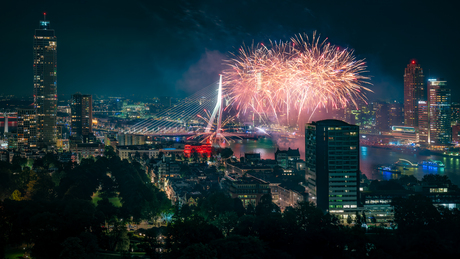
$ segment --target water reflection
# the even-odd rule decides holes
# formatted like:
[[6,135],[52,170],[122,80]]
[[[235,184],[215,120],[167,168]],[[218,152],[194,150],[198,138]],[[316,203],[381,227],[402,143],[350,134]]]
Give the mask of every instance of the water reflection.
[[401,171],[401,175],[414,175],[417,179],[421,179],[425,174],[436,174],[447,175],[453,183],[460,184],[460,177],[459,173],[460,167],[460,159],[456,158],[436,156],[423,156],[415,154],[408,154],[393,152],[392,150],[369,147],[361,147],[360,156],[361,154],[360,167],[362,172],[370,179],[393,179],[374,170],[380,165],[386,165],[388,166],[393,164],[400,159],[406,159],[414,163],[421,164],[423,160],[437,160],[444,163],[445,167],[427,166],[410,167],[398,166],[396,168]]
[[251,139],[238,140],[233,143],[230,143],[230,147],[233,151],[235,156],[239,158],[244,156],[244,153],[260,153],[262,159],[274,159],[274,154],[279,146],[271,139],[267,138],[263,138],[258,140],[249,140]]

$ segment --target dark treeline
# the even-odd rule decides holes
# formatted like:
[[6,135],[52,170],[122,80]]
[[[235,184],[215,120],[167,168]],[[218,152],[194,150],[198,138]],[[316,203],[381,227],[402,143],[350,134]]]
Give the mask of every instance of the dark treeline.
[[[392,200],[395,211],[395,230],[376,226],[371,232],[362,226],[366,218],[365,213],[356,215],[343,226],[336,217],[326,214],[306,201],[293,208],[287,208],[282,214],[269,195],[263,196],[258,205],[245,208],[239,199],[233,199],[221,191],[212,192],[194,203],[171,208],[165,194],[152,185],[140,163],[136,161],[121,161],[109,148],[104,157],[93,159],[83,159],[79,165],[59,162],[51,154],[33,162],[32,171],[23,159],[15,157],[12,164],[1,162],[0,167],[0,244],[2,257],[6,248],[28,244],[32,258],[98,258],[103,250],[121,253],[127,258],[132,256],[129,251],[143,251],[151,258],[402,258],[457,258],[460,253],[460,211],[436,208],[428,198],[417,195]],[[168,226],[128,232],[127,224],[144,220],[151,220],[161,214],[174,214]],[[379,189],[400,189],[392,183],[375,183],[372,188]],[[100,199],[95,206],[93,200],[95,193]],[[446,181],[437,176],[429,181]],[[120,205],[114,206],[113,199],[119,199]]]
[[163,246],[168,249],[167,258],[360,258],[431,258],[445,256],[449,258],[460,255],[458,231],[460,230],[460,214],[458,210],[436,209],[429,199],[420,195],[411,196],[407,199],[395,199],[394,204],[396,212],[395,222],[399,227],[393,230],[377,227],[369,231],[362,227],[366,214],[357,214],[350,225],[344,226],[334,217],[321,211],[311,204],[306,202],[301,203],[295,208],[288,208],[281,214],[269,195],[263,197],[258,207],[244,209],[239,199],[232,199],[221,193],[216,193],[205,199],[200,201],[197,206],[184,206],[176,212],[175,221],[165,229],[164,235],[169,238]]
[[[98,250],[124,251],[129,247],[129,239],[126,224],[130,222],[138,222],[144,219],[150,220],[161,212],[169,209],[170,203],[165,194],[154,187],[138,162],[121,161],[109,148],[105,157],[100,157],[96,159],[83,159],[79,166],[73,163],[59,163],[51,153],[40,159],[35,160],[32,171],[26,166],[27,160],[15,157],[12,164],[1,162],[0,166],[1,192],[3,200],[0,204],[0,256],[3,256],[5,248],[27,244],[31,245],[31,257],[36,258],[90,258],[95,257]],[[92,199],[95,193],[99,194],[100,199],[95,207]],[[115,206],[109,199],[119,199],[121,206]],[[49,172],[52,167],[53,173]]]

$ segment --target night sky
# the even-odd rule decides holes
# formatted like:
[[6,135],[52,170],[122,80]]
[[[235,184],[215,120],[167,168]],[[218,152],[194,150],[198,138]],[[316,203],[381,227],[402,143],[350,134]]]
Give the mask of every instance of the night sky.
[[0,51],[1,63],[0,94],[33,94],[32,45],[34,32],[46,11],[52,29],[56,31],[58,42],[58,93],[68,95],[78,91],[85,94],[104,95],[128,95],[132,94],[152,96],[170,95],[184,97],[204,87],[217,80],[219,72],[223,69],[222,60],[229,56],[229,51],[234,52],[242,43],[265,42],[269,40],[286,40],[298,33],[311,33],[315,30],[332,43],[344,47],[354,48],[357,57],[366,59],[374,93],[369,95],[370,100],[382,99],[403,101],[403,71],[411,59],[416,59],[421,63],[427,78],[445,78],[452,89],[455,102],[460,100],[460,83],[458,62],[460,58],[459,35],[460,24],[456,8],[447,1],[391,1],[387,0],[359,1],[298,1],[292,0],[240,1],[220,0],[198,1],[149,1],[145,0],[113,1],[98,0],[86,1],[2,1],[1,29],[2,35]]

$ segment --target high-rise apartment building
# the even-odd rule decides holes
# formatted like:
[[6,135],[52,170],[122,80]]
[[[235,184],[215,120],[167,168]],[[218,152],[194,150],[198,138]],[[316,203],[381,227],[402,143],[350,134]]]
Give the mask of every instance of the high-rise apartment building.
[[57,43],[54,30],[49,29],[49,21],[46,21],[46,14],[45,19],[40,22],[40,28],[35,30],[33,50],[34,98],[34,105],[37,115],[37,136],[40,146],[54,146],[57,140],[56,129],[57,99],[57,76],[56,72],[57,68],[57,50],[56,52]]
[[376,130],[380,131],[380,132],[384,131],[388,131],[390,130],[390,126],[394,126],[389,123],[390,118],[389,117],[389,110],[390,108],[388,103],[384,102],[376,102],[374,103],[375,111],[375,124]]
[[92,95],[84,95],[77,93],[72,96],[71,107],[71,136],[75,137],[79,137],[86,138],[92,133]]
[[28,151],[32,148],[37,147],[37,117],[35,109],[18,109],[18,116],[17,139],[17,147],[19,151]]
[[428,79],[428,98],[430,109],[430,144],[447,144],[451,143],[452,139],[451,126],[451,89],[447,85],[447,81],[432,79]]
[[429,144],[430,142],[430,112],[429,103],[426,101],[419,101],[418,104],[419,128],[418,131],[418,142],[422,144]]
[[423,70],[420,65],[414,60],[406,67],[404,75],[404,125],[412,127],[418,127],[418,102],[422,100],[426,100],[426,92],[424,84],[424,79]]
[[460,103],[452,103],[451,108],[451,124],[454,125],[460,125]]
[[403,125],[404,120],[404,116],[403,105],[400,103],[396,102],[392,102],[390,103],[389,104],[389,125],[392,126],[399,126]]
[[305,135],[305,157],[307,172],[307,184],[310,200],[316,203],[318,208],[339,215],[348,215],[355,212],[359,204],[359,184],[360,180],[359,165],[359,130],[358,126],[349,124],[345,122],[336,120],[323,120],[306,124]]

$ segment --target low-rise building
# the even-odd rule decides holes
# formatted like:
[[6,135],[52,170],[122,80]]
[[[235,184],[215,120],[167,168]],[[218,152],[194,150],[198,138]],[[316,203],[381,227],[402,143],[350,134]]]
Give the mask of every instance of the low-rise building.
[[3,161],[11,163],[12,161],[13,155],[14,157],[14,152],[7,150],[0,150],[0,161]]
[[413,192],[405,190],[399,190],[395,191],[394,190],[390,191],[386,191],[364,192],[362,194],[364,210],[366,214],[367,220],[367,224],[375,224],[384,225],[388,227],[393,224],[394,220],[394,209],[391,203],[394,198],[402,197],[407,198],[408,196],[413,194]]
[[252,165],[258,164],[261,159],[260,154],[261,153],[245,153],[244,159],[245,161],[245,163]]
[[174,162],[161,162],[158,169],[160,179],[163,178],[180,178],[180,166],[178,163]]
[[390,226],[394,220],[394,208],[391,204],[394,198],[407,198],[412,195],[420,194],[429,198],[432,202],[434,206],[438,207],[442,206],[451,209],[460,209],[460,192],[456,191],[449,191],[449,188],[444,186],[429,186],[421,184],[423,185],[416,186],[415,191],[409,190],[390,190],[366,192],[362,192],[362,197],[364,208],[367,218],[367,224],[380,224]]
[[269,173],[273,172],[273,168],[269,166],[250,165],[243,163],[227,163],[226,165],[226,169],[228,174],[239,174],[237,175],[242,176],[245,174],[249,171],[262,172]]
[[275,160],[277,161],[278,165],[282,167],[283,168],[296,168],[296,161],[301,159],[300,158],[300,154],[299,149],[294,149],[288,148],[288,150],[281,150],[277,149],[275,153]]
[[296,207],[299,202],[308,201],[308,196],[305,186],[301,185],[301,183],[297,182],[297,177],[290,175],[279,175],[260,173],[250,173],[248,175],[269,183],[270,188],[272,197],[272,201],[283,211],[288,207]]
[[133,157],[136,153],[139,153],[140,157],[142,157],[146,154],[149,158],[158,157],[159,154],[161,150],[157,149],[154,149],[153,147],[146,145],[133,145],[131,146],[118,146],[117,148],[117,152],[121,160],[122,159],[129,159],[129,157]]
[[96,157],[99,156],[103,156],[104,154],[104,145],[100,143],[77,143],[79,144],[74,144],[70,146],[70,152],[74,153],[80,158],[86,158],[90,156]]
[[238,177],[238,175],[226,175],[222,181],[222,188],[227,191],[232,198],[237,198],[241,199],[242,203],[246,207],[250,204],[253,206],[257,206],[262,196],[267,194],[271,194],[270,189],[269,183],[251,176]]
[[[185,157],[191,157],[193,153],[196,153],[202,156],[210,157],[212,152],[212,145],[210,144],[198,144],[190,145],[192,144],[187,144],[185,145],[184,145],[182,150]],[[176,150],[176,148],[172,148],[174,149],[167,149],[170,150]],[[178,147],[183,146],[181,145],[179,144]]]
[[280,207],[281,211],[283,211],[288,207],[296,207],[298,203],[305,201],[308,199],[307,193],[305,192],[305,188],[304,188],[299,185],[297,186],[298,188],[281,184],[275,187],[274,185],[271,189],[272,193],[275,189],[278,194],[279,198],[277,205]]

